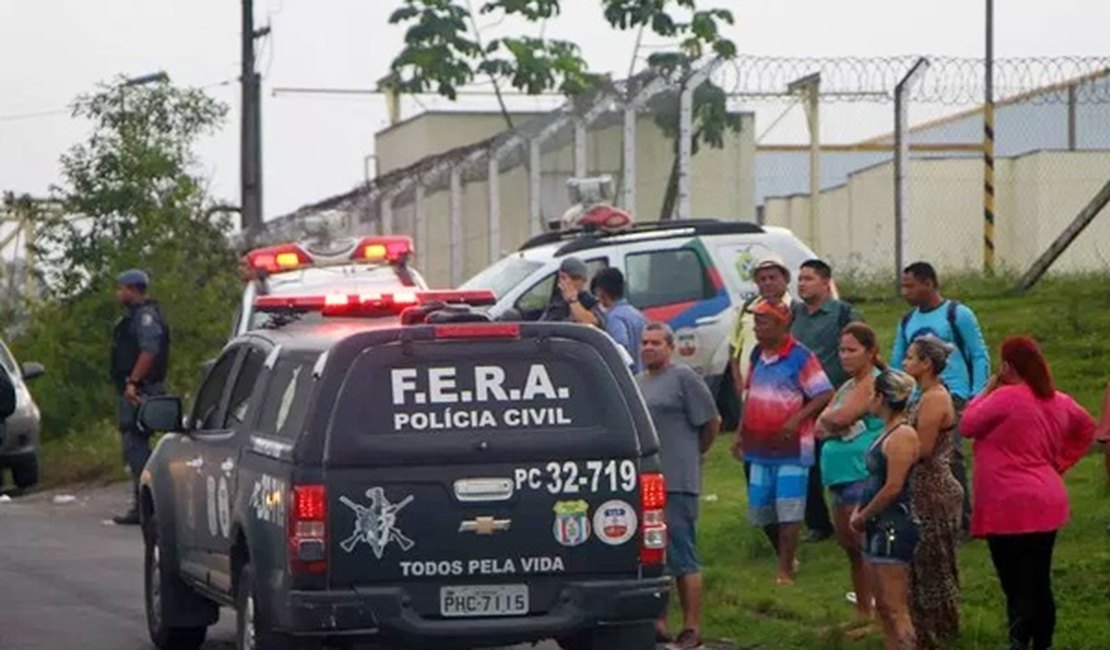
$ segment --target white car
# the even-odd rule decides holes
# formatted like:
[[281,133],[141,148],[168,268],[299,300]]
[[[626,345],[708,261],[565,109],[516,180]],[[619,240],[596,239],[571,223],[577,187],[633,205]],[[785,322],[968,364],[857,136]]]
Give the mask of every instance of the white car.
[[370,236],[360,239],[343,239],[328,245],[305,243],[286,243],[250,251],[244,258],[245,269],[250,277],[235,315],[231,338],[264,326],[276,316],[272,313],[255,309],[256,298],[263,296],[299,296],[303,295],[362,296],[424,291],[428,288],[424,279],[409,263],[413,255],[413,239],[403,236]]
[[[591,274],[604,267],[617,267],[625,275],[627,299],[651,320],[667,322],[676,333],[676,359],[696,369],[719,397],[728,360],[729,338],[743,303],[758,292],[750,271],[763,255],[777,253],[793,271],[803,262],[817,256],[788,229],[748,223],[705,219],[637,224],[618,233],[588,232],[580,230],[558,231],[534,237],[516,252],[490,266],[463,284],[460,289],[491,289],[499,300],[489,311],[492,317],[509,320],[535,320],[540,316],[555,290],[557,268],[565,257],[576,256],[587,264]],[[796,273],[792,273],[791,292],[796,296]]]
[[4,487],[4,469],[11,471],[12,483],[18,491],[27,490],[39,482],[38,452],[41,424],[40,411],[29,390],[26,383],[44,374],[45,370],[41,364],[33,362],[18,364],[6,345],[0,341],[0,372],[6,372],[15,390],[15,411],[5,420],[0,423],[0,488]]

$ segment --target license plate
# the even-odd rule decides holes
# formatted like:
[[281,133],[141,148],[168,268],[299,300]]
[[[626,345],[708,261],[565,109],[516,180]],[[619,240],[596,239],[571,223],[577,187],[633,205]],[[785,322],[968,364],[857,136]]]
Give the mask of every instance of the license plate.
[[472,617],[517,616],[527,615],[529,611],[529,594],[527,585],[491,585],[489,586],[445,586],[440,589],[441,613],[443,617]]

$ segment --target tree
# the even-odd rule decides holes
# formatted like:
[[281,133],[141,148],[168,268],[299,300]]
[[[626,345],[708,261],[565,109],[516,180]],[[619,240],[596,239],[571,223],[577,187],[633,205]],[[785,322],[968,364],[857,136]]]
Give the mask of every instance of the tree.
[[[390,83],[395,91],[413,94],[432,91],[454,101],[460,89],[482,75],[491,79],[509,128],[514,127],[501,95],[502,82],[529,95],[556,90],[570,97],[583,97],[604,83],[604,77],[591,72],[576,43],[530,36],[506,36],[485,40],[477,24],[476,15],[496,17],[497,21],[520,18],[536,24],[558,16],[561,12],[561,0],[486,0],[476,12],[470,0],[405,0],[389,19],[392,24],[409,24],[403,49],[392,62]],[[696,63],[708,56],[731,58],[737,53],[733,42],[721,35],[721,24],[733,24],[733,14],[725,9],[699,9],[697,0],[597,0],[605,20],[617,31],[650,29],[656,35],[677,41],[675,49],[655,52],[649,58],[649,66],[660,73],[689,72]],[[720,149],[726,129],[739,130],[739,120],[727,113],[725,92],[707,79],[694,92],[695,129],[692,150],[696,152],[702,143]],[[655,121],[675,142],[675,157],[660,219],[672,218],[678,183],[678,94],[671,93],[653,102]]]
[[199,139],[218,128],[227,110],[200,90],[176,88],[165,82],[143,86],[106,85],[76,101],[74,115],[92,122],[92,135],[61,158],[63,183],[54,190],[64,209],[40,223],[36,251],[45,284],[46,300],[32,307],[28,329],[16,342],[18,356],[45,362],[49,373],[34,386],[48,432],[60,433],[109,417],[114,403],[106,367],[112,329],[121,312],[114,299],[115,277],[126,268],[144,268],[152,277],[152,295],[160,304],[172,331],[169,385],[180,391],[190,390],[199,377],[200,364],[218,350],[228,335],[237,292],[236,257],[228,244],[229,220],[210,211],[193,152]]

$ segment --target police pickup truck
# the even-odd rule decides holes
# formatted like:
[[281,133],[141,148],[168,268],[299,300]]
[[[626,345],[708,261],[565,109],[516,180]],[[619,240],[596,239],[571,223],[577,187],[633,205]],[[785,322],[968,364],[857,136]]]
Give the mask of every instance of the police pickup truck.
[[148,398],[138,416],[145,430],[165,432],[141,478],[141,511],[145,544],[145,592],[149,633],[158,648],[196,648],[224,605],[236,611],[239,648],[300,648],[337,640],[423,648],[473,648],[555,639],[567,650],[654,649],[653,621],[663,611],[669,594],[664,572],[666,492],[660,464],[658,439],[641,396],[611,340],[598,330],[573,324],[495,322],[459,303],[493,302],[490,292],[426,292],[411,295],[259,297],[256,306],[275,315],[269,326],[233,339],[210,369],[188,416],[177,397]]

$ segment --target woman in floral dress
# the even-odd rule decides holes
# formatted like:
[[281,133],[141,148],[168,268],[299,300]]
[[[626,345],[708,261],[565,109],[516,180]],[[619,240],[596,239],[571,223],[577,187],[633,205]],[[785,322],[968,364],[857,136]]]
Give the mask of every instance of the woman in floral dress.
[[921,460],[910,479],[913,508],[919,523],[920,538],[911,567],[911,612],[917,636],[918,648],[932,650],[943,648],[957,637],[959,626],[959,584],[957,560],[963,490],[950,468],[956,413],[950,394],[939,378],[954,347],[935,337],[927,336],[916,340],[907,351],[904,368],[917,382],[920,394],[909,413],[911,423],[918,432],[921,448]]

